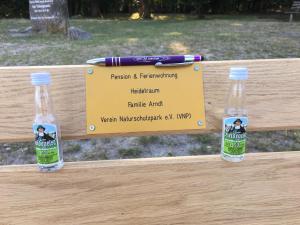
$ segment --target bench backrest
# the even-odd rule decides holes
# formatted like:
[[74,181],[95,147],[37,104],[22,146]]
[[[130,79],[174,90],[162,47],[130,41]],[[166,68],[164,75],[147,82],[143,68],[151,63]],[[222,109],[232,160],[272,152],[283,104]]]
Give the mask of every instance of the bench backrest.
[[[67,163],[61,172],[44,174],[36,172],[36,165],[0,166],[0,200],[0,224],[52,224],[56,223],[61,225],[80,224],[126,225],[131,224],[147,225],[168,224],[204,224],[208,225],[225,224],[237,225],[242,224],[299,224],[300,196],[299,162],[300,158],[299,152],[286,152],[282,153],[263,153],[247,154],[247,160],[241,163],[228,163],[215,156],[170,157],[164,158],[124,160],[106,160],[94,162]],[[250,118],[250,129],[255,130],[300,128],[300,59],[279,59],[277,60],[260,60],[204,62],[204,78],[207,120],[208,127],[205,131],[220,130],[225,97],[228,87],[228,71],[230,66],[248,66],[250,75],[247,85],[247,102]],[[31,122],[34,115],[33,104],[33,88],[30,83],[29,74],[34,71],[50,71],[53,75],[52,93],[56,110],[62,126],[62,134],[64,138],[85,137],[85,87],[84,72],[88,66],[48,66],[44,67],[12,67],[0,68],[0,141],[32,140]]]
[[[231,66],[245,66],[249,68],[249,79],[247,82],[247,105],[249,112],[249,130],[271,130],[273,129],[300,128],[300,59],[273,59],[269,60],[257,60],[204,62],[204,89],[206,109],[207,129],[200,132],[206,132],[217,131],[221,129],[223,111],[227,92],[229,87],[228,73]],[[0,141],[32,140],[32,132],[31,128],[34,115],[34,89],[30,82],[30,73],[36,71],[48,71],[52,73],[53,77],[53,83],[51,87],[51,93],[53,97],[55,110],[61,125],[63,138],[85,138],[89,137],[86,133],[85,84],[84,72],[90,67],[87,65],[81,65],[73,66],[54,66],[12,67],[0,67]],[[189,130],[183,130],[178,133],[187,133],[192,132]],[[139,133],[136,135],[142,135],[145,133]],[[162,132],[157,132],[153,134],[158,134]],[[125,133],[121,135],[129,135]]]

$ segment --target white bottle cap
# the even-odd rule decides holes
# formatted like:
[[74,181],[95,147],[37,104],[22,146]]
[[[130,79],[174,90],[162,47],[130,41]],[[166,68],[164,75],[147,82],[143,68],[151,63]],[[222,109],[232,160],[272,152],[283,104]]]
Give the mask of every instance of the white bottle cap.
[[234,80],[247,80],[248,78],[248,69],[245,67],[234,67],[230,68],[230,70],[229,79]]
[[50,84],[51,80],[51,76],[50,73],[46,72],[38,72],[36,73],[32,73],[31,76],[31,81],[32,85],[36,85],[37,86],[42,85],[46,85]]

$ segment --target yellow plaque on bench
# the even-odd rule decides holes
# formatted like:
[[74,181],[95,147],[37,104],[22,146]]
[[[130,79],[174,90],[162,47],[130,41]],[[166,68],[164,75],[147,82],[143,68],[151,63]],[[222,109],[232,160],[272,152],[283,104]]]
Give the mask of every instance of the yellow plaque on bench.
[[206,128],[204,101],[202,65],[199,62],[192,65],[175,67],[135,66],[107,67],[101,66],[92,66],[86,69],[86,100],[87,134],[102,134],[125,133],[144,132],[167,131],[194,130]]

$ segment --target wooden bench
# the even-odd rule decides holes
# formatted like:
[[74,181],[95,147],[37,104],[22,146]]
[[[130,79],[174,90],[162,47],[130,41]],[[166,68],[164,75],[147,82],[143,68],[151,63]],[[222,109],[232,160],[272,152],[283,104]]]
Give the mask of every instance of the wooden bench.
[[300,12],[300,1],[293,1],[293,3],[290,9],[291,10],[285,13],[290,14],[289,21],[290,22],[294,21],[293,20],[293,14],[299,14]]
[[[10,225],[27,224],[34,225],[47,224],[71,225],[84,224],[119,225],[123,224],[138,225],[168,225],[183,224],[196,225],[200,224],[213,225],[281,225],[285,224],[295,225],[300,224],[300,152],[291,152],[246,154],[246,160],[240,163],[229,163],[221,160],[219,155],[160,158],[67,163],[60,172],[47,174],[38,172],[35,165],[0,166],[0,225]],[[207,129],[201,132],[220,131],[224,104],[224,94],[228,88],[228,71],[231,66],[245,66],[249,68],[250,76],[247,85],[250,130],[300,129],[300,59],[275,59],[273,60],[257,60],[204,62],[204,77],[207,123]],[[46,70],[53,74],[53,84],[51,89],[57,114],[62,125],[62,134],[64,138],[87,138],[85,119],[85,82],[83,74],[88,66],[6,67],[0,68],[0,141],[32,140],[31,122],[34,115],[33,106],[33,88],[30,83],[29,74],[34,71]],[[190,133],[188,129],[180,133]]]

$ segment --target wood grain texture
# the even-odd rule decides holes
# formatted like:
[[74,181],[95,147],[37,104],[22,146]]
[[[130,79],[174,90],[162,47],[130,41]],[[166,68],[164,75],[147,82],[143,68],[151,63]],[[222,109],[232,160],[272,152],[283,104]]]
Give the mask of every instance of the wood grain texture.
[[[204,62],[204,83],[205,91],[206,111],[208,126],[205,132],[216,131],[221,129],[221,122],[227,91],[229,85],[228,78],[228,74],[230,66],[248,66],[250,75],[247,85],[247,104],[249,111],[249,130],[292,129],[300,128],[300,58],[295,59],[281,59],[257,60]],[[61,124],[63,137],[68,139],[73,138],[87,138],[86,132],[85,95],[85,86],[84,73],[88,66],[83,65],[81,66],[55,66],[33,67],[4,67],[0,68],[0,141],[31,140],[32,136],[31,126],[34,115],[33,87],[30,83],[29,73],[36,71],[50,71],[53,75],[53,84],[51,88],[51,93],[53,97],[55,110]],[[127,133],[121,135],[142,135],[151,133]],[[184,133],[191,132],[185,129]],[[173,133],[171,131],[163,133]]]
[[0,167],[0,225],[50,225],[54,224],[65,225],[164,225],[196,225],[200,224],[211,225],[300,225],[300,152],[286,152],[284,153],[270,153],[248,154],[245,162],[233,164],[220,160],[218,156],[182,157],[170,158],[67,163],[60,172],[47,174],[37,172],[34,165]]

